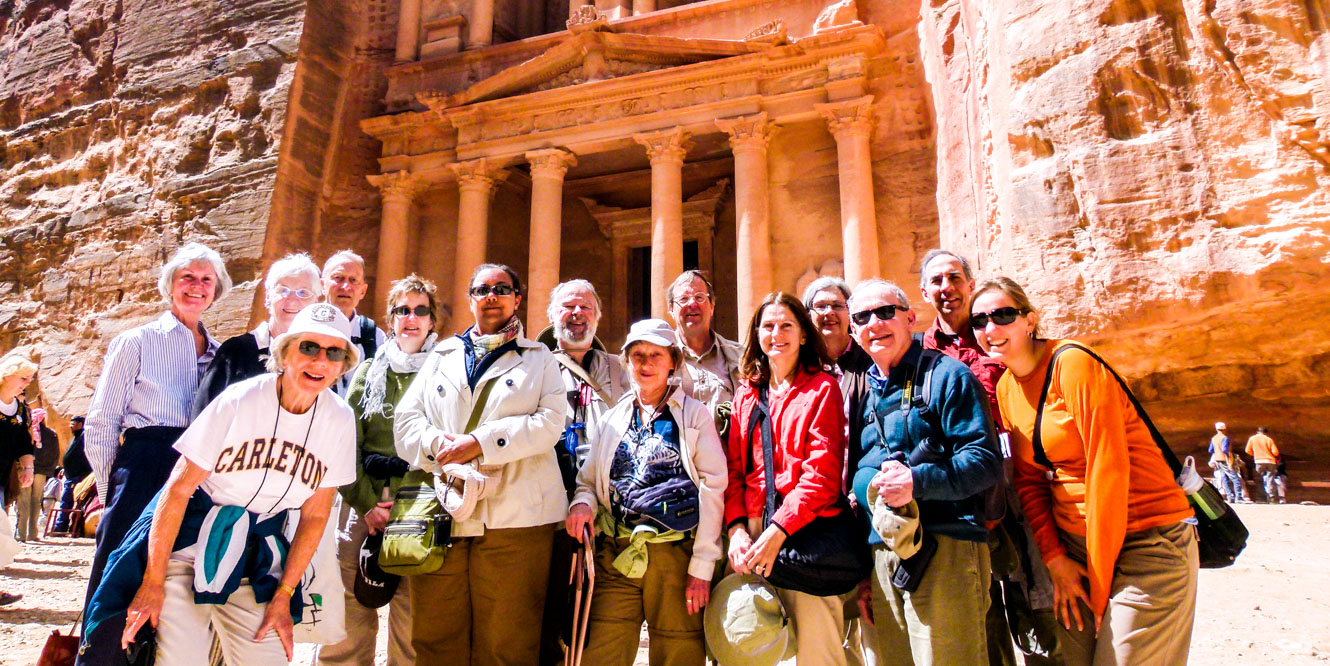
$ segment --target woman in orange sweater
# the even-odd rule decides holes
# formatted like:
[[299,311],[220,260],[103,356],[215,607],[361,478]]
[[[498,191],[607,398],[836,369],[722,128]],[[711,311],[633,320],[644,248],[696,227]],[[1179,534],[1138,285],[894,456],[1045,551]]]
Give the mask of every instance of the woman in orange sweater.
[[1055,611],[1062,623],[1061,648],[1066,664],[1169,664],[1186,662],[1194,618],[1198,557],[1193,526],[1183,522],[1193,514],[1152,436],[1108,368],[1083,350],[1068,349],[1054,360],[1041,426],[1042,457],[1036,455],[1033,436],[1041,394],[1054,351],[1074,341],[1044,339],[1039,336],[1038,317],[1022,288],[1008,277],[985,281],[973,294],[970,320],[980,344],[1009,370],[996,385],[1002,418],[1010,434],[1015,473],[1013,482],[1054,584]]

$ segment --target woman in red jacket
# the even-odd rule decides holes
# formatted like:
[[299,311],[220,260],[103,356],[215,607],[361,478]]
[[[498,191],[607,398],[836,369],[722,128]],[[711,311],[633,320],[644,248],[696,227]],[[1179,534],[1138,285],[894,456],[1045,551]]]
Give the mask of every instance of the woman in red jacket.
[[[730,542],[728,557],[735,572],[767,575],[785,539],[819,516],[835,516],[837,499],[843,494],[842,479],[845,448],[845,420],[838,380],[824,369],[831,364],[821,337],[799,299],[779,291],[767,296],[753,315],[740,369],[745,381],[735,397],[727,450],[729,482],[725,492],[725,516]],[[843,627],[842,603],[838,597],[819,597],[793,590],[775,588],[795,628],[799,664],[845,664],[840,635]],[[765,521],[766,487],[761,430],[747,431],[762,392],[766,393],[771,424],[777,506]]]

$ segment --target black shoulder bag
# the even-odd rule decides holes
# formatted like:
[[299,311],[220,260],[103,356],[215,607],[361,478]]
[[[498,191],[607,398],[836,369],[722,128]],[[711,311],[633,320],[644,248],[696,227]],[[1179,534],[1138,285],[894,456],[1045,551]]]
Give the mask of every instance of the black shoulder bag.
[[[844,594],[856,588],[870,573],[873,563],[867,540],[866,525],[856,518],[846,498],[841,494],[836,501],[837,514],[830,516],[819,516],[786,538],[766,578],[774,586],[824,597]],[[775,487],[774,450],[767,388],[763,387],[750,419],[748,430],[751,444],[754,427],[759,425],[764,459],[764,476],[766,492],[763,526],[769,526],[780,502]]]
[[[1199,492],[1186,495],[1195,515],[1194,521],[1197,528],[1199,559],[1201,568],[1223,568],[1232,564],[1245,547],[1249,532],[1238,516],[1224,501],[1210,483],[1204,483]],[[1147,427],[1153,439],[1176,479],[1182,472],[1182,466],[1122,377],[1106,361],[1086,347],[1068,342],[1053,352],[1040,396],[1032,440],[1034,458],[1037,464],[1053,470],[1042,444],[1041,430],[1043,411],[1051,383],[1056,359],[1062,352],[1073,348],[1082,351],[1100,363],[1112,374]],[[1219,512],[1206,511],[1205,506],[1222,508]]]

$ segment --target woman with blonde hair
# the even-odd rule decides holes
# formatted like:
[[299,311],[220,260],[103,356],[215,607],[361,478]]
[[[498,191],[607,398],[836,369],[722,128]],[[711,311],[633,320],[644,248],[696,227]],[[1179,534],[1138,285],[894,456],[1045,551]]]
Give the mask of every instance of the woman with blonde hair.
[[1112,371],[1092,350],[1069,339],[1046,339],[1040,335],[1039,316],[1020,285],[1005,277],[983,282],[973,293],[970,322],[980,345],[1009,369],[996,386],[1001,416],[1010,434],[1014,466],[1014,485],[1054,584],[1054,610],[1061,621],[1059,641],[1067,664],[1186,663],[1195,612],[1198,554],[1189,505],[1150,431]]
[[[19,487],[14,492],[24,492],[34,484],[34,452],[31,416],[23,393],[36,374],[37,366],[29,359],[15,352],[0,359],[0,475],[0,513],[5,513],[6,502],[5,485],[9,478],[11,469],[16,462],[20,464]],[[23,595],[0,591],[0,606],[8,606],[20,600]],[[13,539],[6,514],[0,522],[4,527],[0,542],[7,542]],[[11,543],[0,543],[0,553],[14,551],[22,547]]]

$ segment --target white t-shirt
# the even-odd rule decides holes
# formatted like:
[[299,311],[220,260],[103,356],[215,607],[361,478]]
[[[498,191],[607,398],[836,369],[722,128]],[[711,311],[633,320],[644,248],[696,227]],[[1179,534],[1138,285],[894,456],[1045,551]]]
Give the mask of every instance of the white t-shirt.
[[317,489],[344,486],[356,480],[355,452],[356,438],[355,415],[345,401],[330,390],[323,390],[313,407],[299,415],[280,408],[277,398],[277,374],[265,374],[228,386],[192,423],[173,446],[187,459],[212,472],[200,486],[218,504],[239,506],[263,515],[301,506]]
[[18,399],[17,397],[12,401],[7,403],[0,399],[0,414],[8,416],[14,416],[18,411]]

